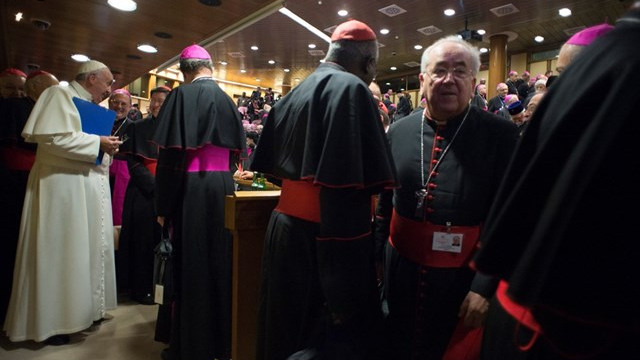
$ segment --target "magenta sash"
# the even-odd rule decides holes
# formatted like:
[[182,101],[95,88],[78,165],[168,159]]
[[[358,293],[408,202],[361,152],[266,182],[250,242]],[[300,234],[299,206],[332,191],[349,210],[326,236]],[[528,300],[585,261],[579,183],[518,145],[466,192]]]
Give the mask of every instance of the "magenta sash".
[[200,148],[191,150],[192,149],[187,150],[186,163],[187,172],[214,171],[230,171],[229,164],[229,149],[228,149],[208,144]]

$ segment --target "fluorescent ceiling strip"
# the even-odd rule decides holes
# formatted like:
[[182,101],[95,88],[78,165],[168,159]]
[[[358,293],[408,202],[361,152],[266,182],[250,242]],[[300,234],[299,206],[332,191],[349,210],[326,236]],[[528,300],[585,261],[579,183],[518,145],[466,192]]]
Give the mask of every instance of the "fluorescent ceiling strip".
[[279,12],[285,15],[293,20],[322,39],[328,43],[331,43],[331,38],[322,31],[316,28],[297,15],[295,14],[285,7],[279,8]]

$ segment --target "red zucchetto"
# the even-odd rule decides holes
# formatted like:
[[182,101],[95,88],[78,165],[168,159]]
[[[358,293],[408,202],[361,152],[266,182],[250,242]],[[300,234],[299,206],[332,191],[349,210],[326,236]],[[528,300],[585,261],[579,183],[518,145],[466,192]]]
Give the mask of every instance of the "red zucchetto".
[[9,68],[0,72],[0,77],[4,77],[6,76],[13,75],[22,77],[26,78],[27,76],[25,73],[18,69],[14,68]]
[[370,27],[364,23],[356,20],[350,20],[337,26],[333,33],[331,37],[332,42],[341,40],[362,41],[367,41],[376,40],[376,35]]

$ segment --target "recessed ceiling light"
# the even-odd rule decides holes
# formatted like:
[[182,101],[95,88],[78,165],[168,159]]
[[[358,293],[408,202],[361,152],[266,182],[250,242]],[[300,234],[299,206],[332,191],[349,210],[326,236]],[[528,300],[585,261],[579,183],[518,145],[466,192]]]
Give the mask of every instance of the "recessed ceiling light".
[[447,9],[443,11],[446,16],[452,16],[456,14],[455,10],[451,9]]
[[562,8],[558,10],[559,15],[563,17],[567,17],[572,15],[572,11],[568,8]]
[[483,47],[479,49],[480,53],[487,53],[488,51],[488,49],[484,47]]
[[254,45],[249,48],[252,50],[257,51],[259,49],[258,46]]
[[537,36],[533,39],[537,42],[540,43],[544,41],[544,37],[541,36]]
[[148,44],[141,44],[137,46],[137,48],[138,50],[146,53],[157,53],[158,51],[158,50],[155,46]]
[[173,37],[170,33],[159,31],[154,33],[155,36],[164,39],[168,39]]
[[133,11],[137,9],[137,5],[135,1],[131,0],[108,0],[108,4],[113,7],[119,10],[124,11]]
[[391,69],[390,70],[394,71],[397,70],[397,67],[393,66],[389,68]]
[[390,82],[388,82],[384,84],[388,85],[392,85],[391,84]]
[[75,54],[71,55],[71,57],[72,59],[78,62],[86,62],[90,60],[91,59],[87,56],[83,54]]
[[199,2],[205,5],[210,6],[217,6],[221,5],[221,0],[199,0]]
[[63,80],[64,81],[60,81],[59,84],[61,86],[68,86],[69,84],[68,82]]
[[418,45],[414,45],[414,49],[419,50],[420,50],[424,47],[422,45],[416,44]]
[[380,30],[380,33],[384,35],[389,34],[390,30],[385,28],[384,28]]
[[308,48],[313,49],[317,48],[316,47],[316,45],[312,43],[310,44],[308,44]]
[[269,60],[268,63],[272,65],[275,64],[275,60]]
[[338,15],[343,17],[348,15],[348,11],[343,9],[338,11]]
[[290,72],[290,69],[286,68],[282,70],[285,72]]
[[319,61],[320,63],[324,63],[325,61],[325,59],[320,59]]
[[299,82],[301,80],[299,78],[295,78],[294,80],[295,82]]
[[256,82],[260,82],[260,79],[258,78],[255,79]]
[[228,65],[228,62],[224,61],[220,61],[220,64],[224,66]]
[[245,69],[241,69],[240,72],[242,73],[246,73],[246,70]]
[[21,12],[19,12],[15,14],[15,20],[16,22],[20,22],[23,18],[23,13]]
[[486,33],[487,32],[483,29],[479,29],[478,31],[477,29],[477,33],[480,35],[485,35]]
[[400,91],[404,91],[405,89],[406,88],[401,88]]

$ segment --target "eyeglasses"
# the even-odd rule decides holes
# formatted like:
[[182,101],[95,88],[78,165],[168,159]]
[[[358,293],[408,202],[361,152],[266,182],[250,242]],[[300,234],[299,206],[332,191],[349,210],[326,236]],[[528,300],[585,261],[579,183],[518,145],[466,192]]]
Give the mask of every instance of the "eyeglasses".
[[452,74],[453,78],[460,80],[464,80],[471,76],[471,71],[463,67],[457,67],[449,69],[442,67],[436,67],[427,74],[435,81],[442,80],[447,77],[448,74]]

